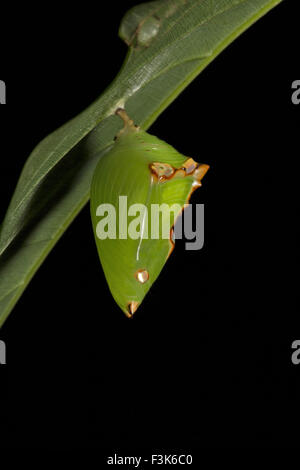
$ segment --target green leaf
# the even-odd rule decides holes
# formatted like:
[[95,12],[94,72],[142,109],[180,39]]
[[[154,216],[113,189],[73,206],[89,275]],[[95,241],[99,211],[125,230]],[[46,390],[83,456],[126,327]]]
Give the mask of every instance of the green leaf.
[[26,162],[1,228],[0,243],[0,323],[1,326],[34,274],[57,241],[88,200],[92,175],[98,161],[113,144],[113,137],[122,125],[114,114],[117,107],[125,107],[132,119],[144,129],[148,128],[157,117],[200,72],[229,44],[252,24],[282,0],[160,0],[136,6],[126,14],[120,28],[120,35],[129,45],[129,50],[123,67],[113,82],[98,99],[83,112],[43,140],[34,150]]

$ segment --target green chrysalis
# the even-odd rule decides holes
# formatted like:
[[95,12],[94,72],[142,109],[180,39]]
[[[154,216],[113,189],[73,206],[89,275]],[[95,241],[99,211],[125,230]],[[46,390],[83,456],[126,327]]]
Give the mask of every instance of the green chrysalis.
[[187,204],[193,190],[201,186],[201,180],[209,168],[208,165],[196,163],[193,159],[183,156],[172,147],[166,143],[135,126],[122,108],[115,112],[124,120],[124,128],[116,135],[114,147],[99,161],[94,174],[91,187],[91,216],[96,243],[101,263],[111,292],[116,302],[127,316],[131,317],[158,276],[174,247],[172,236],[175,220]]

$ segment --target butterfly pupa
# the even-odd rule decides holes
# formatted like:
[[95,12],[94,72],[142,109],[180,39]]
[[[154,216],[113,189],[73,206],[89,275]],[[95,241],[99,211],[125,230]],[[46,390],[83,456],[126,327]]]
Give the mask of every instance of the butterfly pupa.
[[110,291],[116,302],[129,318],[134,314],[152,285],[159,275],[174,247],[172,232],[175,221],[188,202],[192,192],[201,185],[201,181],[210,166],[204,164],[200,164],[176,151],[173,147],[136,126],[123,109],[118,109],[115,113],[123,119],[124,127],[117,135],[112,149],[102,157],[95,170],[91,186],[91,200],[90,204],[92,224],[99,256]]

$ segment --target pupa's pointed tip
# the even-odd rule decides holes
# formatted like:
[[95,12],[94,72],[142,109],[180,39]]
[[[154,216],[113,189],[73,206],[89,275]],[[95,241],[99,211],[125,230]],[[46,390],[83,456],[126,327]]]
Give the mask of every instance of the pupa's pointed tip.
[[136,301],[132,301],[128,303],[127,310],[125,310],[125,313],[128,318],[132,318],[134,314],[138,308],[139,304],[140,303]]

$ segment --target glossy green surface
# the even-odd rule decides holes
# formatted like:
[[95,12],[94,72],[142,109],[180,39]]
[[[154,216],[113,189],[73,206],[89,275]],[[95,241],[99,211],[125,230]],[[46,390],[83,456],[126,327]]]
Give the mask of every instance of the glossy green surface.
[[[188,159],[166,143],[144,131],[131,128],[117,139],[113,149],[100,160],[94,175],[91,188],[91,214],[97,247],[102,266],[111,292],[116,302],[125,313],[129,313],[128,307],[132,302],[140,304],[153,283],[161,271],[173,246],[170,240],[170,230],[189,197],[195,180],[193,175],[168,179],[161,182],[151,172],[150,165],[155,162],[166,163],[175,168],[181,168]],[[124,217],[128,213],[119,204],[119,196],[127,196],[127,205],[128,209],[132,204],[144,204],[147,209],[147,216],[141,217],[144,222],[138,228],[142,235],[137,239],[132,239],[126,229],[127,239],[119,238],[120,230],[124,233]],[[99,239],[96,232],[97,224],[101,218],[96,215],[97,207],[104,203],[113,205],[116,209],[116,239],[107,238],[103,240]],[[158,239],[151,239],[151,229],[154,224],[151,209],[152,204],[166,204],[163,209]],[[138,281],[136,274],[139,270],[147,271],[149,278],[144,284]],[[164,219],[168,225],[169,239],[163,238],[161,227]],[[134,217],[128,217],[127,228]],[[120,212],[123,209],[123,218],[119,222]],[[167,211],[175,204],[179,205],[174,207],[175,211]],[[119,225],[123,220],[123,228]]]

